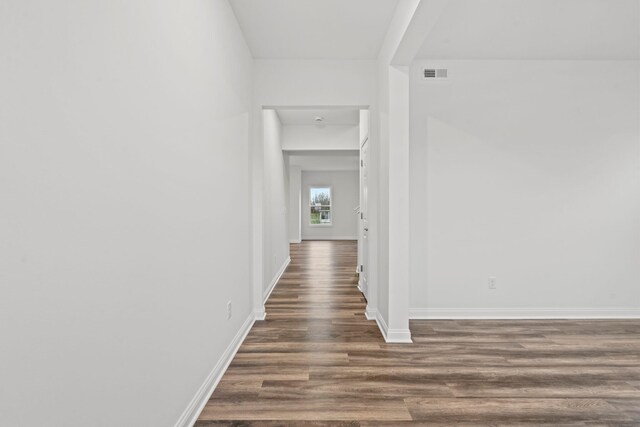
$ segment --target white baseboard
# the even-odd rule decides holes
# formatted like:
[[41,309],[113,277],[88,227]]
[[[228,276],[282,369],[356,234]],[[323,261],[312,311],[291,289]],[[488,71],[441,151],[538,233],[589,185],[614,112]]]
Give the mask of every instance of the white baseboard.
[[387,343],[402,343],[409,344],[413,343],[410,330],[408,329],[391,329],[387,331],[387,335],[385,339]]
[[358,236],[331,236],[327,237],[303,237],[302,241],[303,240],[308,241],[310,240],[312,241],[335,240],[349,240],[354,241],[358,240]]
[[412,343],[411,334],[410,329],[390,329],[387,324],[385,320],[377,310],[375,319],[378,326],[384,338],[386,343]]
[[613,319],[640,318],[640,308],[635,309],[611,308],[594,309],[574,308],[483,308],[414,308],[409,310],[409,315],[410,319],[525,319]]
[[386,322],[379,312],[376,312],[376,315],[375,320],[385,340],[385,343],[387,340],[387,334],[388,326]]
[[367,320],[376,320],[377,316],[377,310],[373,308],[371,308],[367,305],[366,309],[365,310],[365,316]]
[[254,324],[255,319],[252,312],[246,320],[209,375],[174,426],[177,427],[190,427],[194,425],[207,402],[210,398],[219,382],[221,380],[229,365],[235,356],[239,348]]
[[291,257],[287,257],[287,258],[272,280],[268,288],[264,291],[263,296],[263,303],[266,303],[277,283],[280,279],[284,273],[291,261]]
[[296,244],[302,243],[301,242],[301,240],[299,239],[297,240],[290,240],[289,243]]
[[262,321],[266,319],[266,312],[264,308],[264,306],[262,309],[256,310],[254,312],[254,316],[256,321]]

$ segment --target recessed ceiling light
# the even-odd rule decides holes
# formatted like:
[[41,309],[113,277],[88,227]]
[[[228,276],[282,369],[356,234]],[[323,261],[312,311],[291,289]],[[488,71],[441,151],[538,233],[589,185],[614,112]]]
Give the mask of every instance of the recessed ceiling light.
[[325,119],[324,118],[320,116],[317,116],[313,119],[317,122],[321,122]]

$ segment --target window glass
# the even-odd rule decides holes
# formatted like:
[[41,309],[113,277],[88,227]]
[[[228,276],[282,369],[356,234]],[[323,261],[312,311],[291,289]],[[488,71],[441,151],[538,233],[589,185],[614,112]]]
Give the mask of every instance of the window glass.
[[330,225],[332,220],[331,209],[331,187],[310,187],[310,225]]

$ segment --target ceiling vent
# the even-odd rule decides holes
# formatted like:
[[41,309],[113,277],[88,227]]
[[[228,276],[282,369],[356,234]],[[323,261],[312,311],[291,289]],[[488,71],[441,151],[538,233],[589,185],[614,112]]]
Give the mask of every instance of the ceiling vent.
[[424,69],[424,74],[423,74],[425,79],[436,79],[447,78],[447,69]]

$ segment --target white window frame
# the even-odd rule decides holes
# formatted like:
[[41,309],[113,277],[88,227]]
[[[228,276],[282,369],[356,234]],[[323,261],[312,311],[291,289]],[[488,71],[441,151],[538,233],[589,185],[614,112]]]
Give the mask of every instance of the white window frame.
[[[311,227],[333,227],[334,218],[333,187],[330,185],[319,185],[309,185],[307,189],[308,204],[306,208],[308,216],[308,225]],[[311,223],[311,208],[313,207],[311,204],[311,190],[316,188],[328,188],[330,192],[330,203],[329,207],[330,217],[330,223],[325,223],[315,224]]]

